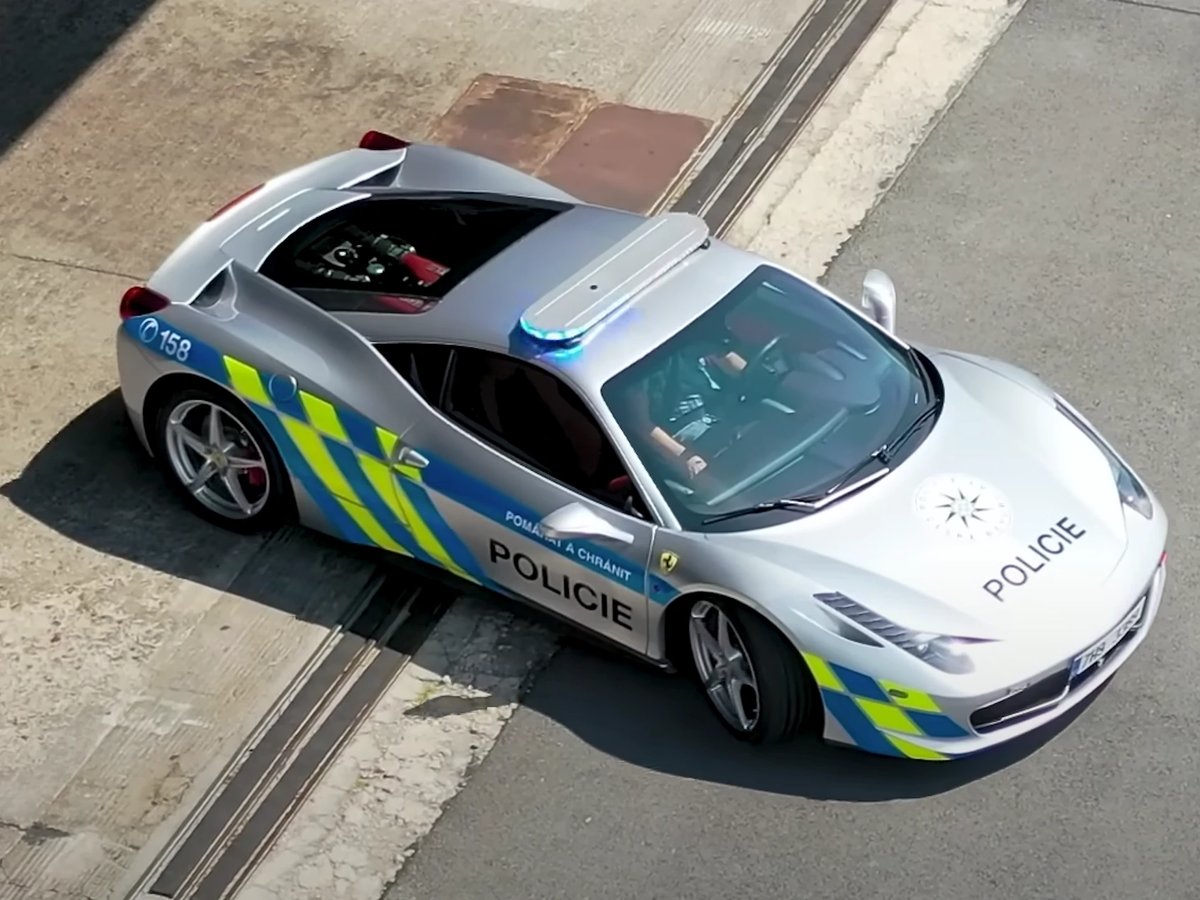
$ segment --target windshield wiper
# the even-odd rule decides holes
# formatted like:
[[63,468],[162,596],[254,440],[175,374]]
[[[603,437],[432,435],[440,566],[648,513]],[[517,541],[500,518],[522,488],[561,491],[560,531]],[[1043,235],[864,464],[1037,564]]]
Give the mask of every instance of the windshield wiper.
[[895,452],[915,434],[919,429],[923,425],[935,415],[942,405],[942,398],[936,397],[928,403],[926,407],[902,432],[889,442],[884,444],[873,453],[886,465],[894,458]]
[[732,510],[711,516],[702,520],[701,524],[706,525],[752,514],[780,510],[785,510],[806,513],[815,511],[816,507],[812,504],[804,501],[787,498],[782,498],[776,500],[763,502],[746,507]]
[[[897,436],[879,447],[852,468],[831,487],[822,492],[789,498],[783,498],[725,512],[703,519],[701,524],[706,525],[751,514],[782,510],[808,514],[815,512],[834,502],[850,495],[872,483],[890,472],[889,466],[897,450],[915,434],[921,426],[934,416],[941,406],[941,398],[935,397],[917,417]],[[859,473],[876,461],[884,467],[866,477],[852,481]]]
[[891,470],[884,468],[852,483],[848,483],[849,478],[845,478],[824,493],[791,498],[783,498],[721,513],[702,520],[702,524],[708,524],[755,513],[779,510],[785,510],[803,513],[813,513],[834,502],[859,490],[887,474]]
[[[898,449],[916,433],[920,427],[936,414],[942,403],[941,398],[934,398],[926,407],[902,432],[870,453],[867,457],[854,466],[834,485],[822,492],[791,498],[792,502],[814,505],[818,508],[843,497],[889,472],[889,467]],[[875,461],[884,467],[870,478],[851,483],[852,479]]]

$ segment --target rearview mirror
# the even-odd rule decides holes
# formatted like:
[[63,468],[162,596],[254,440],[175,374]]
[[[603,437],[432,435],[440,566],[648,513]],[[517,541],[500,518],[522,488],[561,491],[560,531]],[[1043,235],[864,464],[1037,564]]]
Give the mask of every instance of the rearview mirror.
[[575,502],[558,509],[541,520],[538,527],[546,537],[557,540],[582,539],[596,539],[613,541],[618,543],[629,544],[634,541],[634,536],[619,529],[581,503]]
[[894,332],[897,300],[895,286],[889,276],[881,270],[871,268],[864,279],[861,304],[865,312],[889,333]]

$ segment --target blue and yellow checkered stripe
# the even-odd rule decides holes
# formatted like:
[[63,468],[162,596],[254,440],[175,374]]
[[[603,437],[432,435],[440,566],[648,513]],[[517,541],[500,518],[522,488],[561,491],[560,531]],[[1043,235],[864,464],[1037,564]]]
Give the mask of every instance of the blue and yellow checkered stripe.
[[437,565],[469,581],[482,584],[482,576],[473,557],[440,515],[422,482],[422,471],[411,467],[393,467],[389,461],[398,437],[349,408],[337,407],[319,396],[297,388],[294,379],[266,373],[201,341],[176,331],[190,343],[187,360],[165,354],[159,345],[142,337],[145,318],[130,319],[124,327],[147,348],[182,364],[228,388],[253,409],[272,438],[291,474],[297,479],[339,534],[347,541],[380,548]]
[[804,658],[818,686],[827,711],[861,749],[878,754],[925,760],[947,760],[949,756],[928,749],[905,738],[905,736],[943,738],[968,737],[968,732],[943,713],[935,699],[928,694],[885,680],[878,680],[809,653],[803,653]]
[[443,568],[474,583],[482,582],[474,561],[442,518],[421,482],[421,470],[400,466],[396,475],[388,461],[399,437],[356,413],[296,387],[291,380],[268,377],[251,366],[230,356],[222,356],[223,382],[256,411],[283,454],[289,468],[347,540],[410,556]]

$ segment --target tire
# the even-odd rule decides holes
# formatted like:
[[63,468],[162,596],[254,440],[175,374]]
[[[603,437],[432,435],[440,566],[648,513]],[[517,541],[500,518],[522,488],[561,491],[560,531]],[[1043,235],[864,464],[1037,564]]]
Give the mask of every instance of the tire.
[[[805,732],[820,708],[816,686],[802,658],[791,643],[770,623],[758,614],[735,602],[721,597],[703,596],[691,602],[684,618],[682,639],[694,679],[719,721],[737,739],[754,744],[767,744],[789,740]],[[700,655],[705,644],[694,631],[699,620],[712,637],[717,637],[718,613],[731,625],[730,644],[735,650],[740,647],[747,665],[739,671],[736,665],[726,667],[726,673],[732,670],[745,719],[735,715],[728,701],[729,695],[725,686],[712,691],[706,689],[706,676],[713,674],[716,668],[707,662],[713,645],[708,644],[703,660]],[[744,679],[746,671],[752,676],[757,701],[751,711],[751,691],[736,684]]]
[[[247,534],[271,530],[293,519],[294,502],[288,473],[271,438],[251,410],[231,394],[207,385],[193,384],[170,393],[153,409],[149,437],[156,462],[173,493],[197,516],[231,531]],[[206,461],[194,439],[210,445],[209,415],[214,408],[218,411],[223,450],[209,463],[214,470],[197,493],[187,487],[187,475],[198,476]],[[233,478],[242,495],[238,498],[228,485],[227,476]],[[179,425],[188,431],[188,437],[181,436]]]

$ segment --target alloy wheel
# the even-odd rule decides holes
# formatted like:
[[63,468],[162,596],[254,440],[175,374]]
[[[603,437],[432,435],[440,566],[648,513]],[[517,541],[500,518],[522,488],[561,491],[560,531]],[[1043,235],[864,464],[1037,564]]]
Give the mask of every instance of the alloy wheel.
[[238,418],[227,410],[208,400],[187,400],[175,407],[167,419],[165,429],[166,450],[174,472],[185,488],[207,509],[227,519],[250,519],[263,510],[270,498],[271,482],[265,455],[252,434]]

